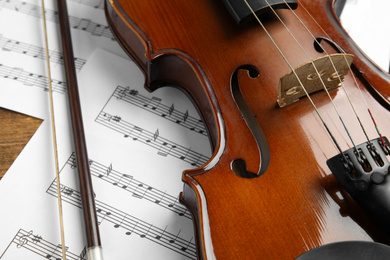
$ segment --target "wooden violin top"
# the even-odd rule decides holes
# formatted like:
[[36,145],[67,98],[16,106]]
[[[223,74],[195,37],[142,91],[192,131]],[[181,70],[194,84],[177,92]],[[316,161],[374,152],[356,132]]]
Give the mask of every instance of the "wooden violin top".
[[[279,80],[292,70],[327,55],[316,49],[315,37],[329,54],[339,53],[340,49],[354,56],[352,71],[347,72],[343,84],[370,138],[376,138],[377,134],[361,98],[363,95],[381,128],[384,136],[388,134],[389,124],[388,98],[390,94],[390,77],[368,60],[343,30],[334,12],[334,1],[300,0],[294,14],[290,9],[281,9],[276,11],[283,23],[279,21],[272,12],[261,16],[261,20],[285,58],[280,54],[270,38],[256,21],[238,27],[220,0],[199,0],[195,1],[181,0],[152,1],[148,0],[109,0],[106,6],[107,17],[114,34],[127,52],[138,64],[146,75],[146,87],[152,90],[167,84],[173,84],[184,90],[194,101],[207,126],[214,153],[211,159],[202,167],[183,173],[184,188],[181,200],[192,212],[197,236],[198,258],[207,259],[292,259],[311,249],[331,242],[351,240],[375,241],[388,243],[389,239],[367,213],[343,190],[326,165],[326,161],[339,152],[307,96],[283,108],[277,104]],[[321,116],[338,142],[342,150],[349,149],[352,145],[326,92],[319,91],[310,95]],[[328,91],[355,141],[360,144],[366,140],[342,87]],[[237,93],[241,93],[258,127],[251,126],[242,106],[237,101]],[[250,178],[239,176],[232,165],[237,161],[244,162]],[[250,77],[246,71],[236,69],[247,64],[259,73],[257,77]],[[316,75],[307,73],[304,80],[308,81]],[[290,94],[297,90],[295,83],[291,87]],[[282,23],[286,25],[299,44],[294,39]],[[328,76],[324,81],[335,80]]]

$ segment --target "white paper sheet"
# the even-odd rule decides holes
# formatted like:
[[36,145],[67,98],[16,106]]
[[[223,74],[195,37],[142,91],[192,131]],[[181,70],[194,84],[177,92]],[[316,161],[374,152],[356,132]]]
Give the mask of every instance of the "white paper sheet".
[[348,33],[363,51],[379,66],[385,71],[389,72],[390,66],[390,33],[389,29],[390,19],[389,15],[390,9],[390,1],[384,0],[347,0],[346,5],[340,17],[342,24]]
[[[142,89],[143,75],[132,62],[97,48],[88,61],[79,76],[79,81],[82,107],[98,214],[106,259],[127,259],[131,257],[147,259],[195,259],[196,255],[191,218],[185,207],[178,202],[178,195],[182,187],[181,172],[186,169],[203,165],[210,156],[207,136],[191,130],[193,122],[201,125],[193,107],[188,107],[184,94],[174,89],[164,89],[156,93],[151,94]],[[7,234],[1,237],[0,249],[5,251],[3,259],[15,259],[14,253],[20,253],[24,250],[11,250],[9,248],[24,248],[19,240],[12,239],[22,227],[26,232],[32,231],[54,245],[58,245],[58,231],[52,232],[57,225],[55,184],[50,165],[50,140],[46,139],[51,135],[46,119],[31,142],[46,142],[46,146],[31,143],[23,153],[23,165],[15,164],[7,174],[7,181],[1,183],[1,197],[14,199],[0,201],[1,208],[9,208],[13,205],[23,205],[20,210],[27,213],[12,211],[0,217],[3,231]],[[67,246],[70,252],[80,255],[84,247],[81,233],[80,210],[74,158],[71,147],[65,145],[59,149],[63,203]],[[57,124],[59,140],[69,140],[67,121],[58,117]],[[66,102],[58,103],[56,108],[66,108]],[[22,217],[20,222],[18,217],[28,214],[28,218]],[[6,249],[11,240],[15,244]],[[27,168],[31,173],[25,177]],[[29,244],[40,243],[27,240]],[[39,251],[31,249],[37,256]],[[24,191],[22,196],[17,195]]]
[[[116,42],[111,39],[109,30],[104,30],[104,34],[90,34],[98,22],[105,25],[103,10],[88,6],[97,2],[79,1],[80,3],[68,2],[71,18],[87,30],[72,29],[75,53],[78,60],[80,93],[90,161],[105,259],[196,259],[192,221],[189,212],[178,202],[178,195],[182,188],[181,175],[182,170],[202,165],[211,154],[203,124],[193,107],[183,93],[169,87],[150,95],[143,88],[143,75],[133,62],[126,58]],[[0,259],[25,259],[60,258],[60,241],[50,127],[49,121],[46,70],[42,52],[43,40],[32,28],[40,28],[39,1],[13,2],[0,2],[3,23],[21,19],[28,28],[1,29],[1,87],[0,104],[5,107],[45,119],[27,146],[0,183],[0,206],[5,214],[0,215]],[[59,156],[67,254],[68,259],[80,259],[84,248],[83,232],[76,174],[70,130],[66,90],[63,81],[61,61],[58,57],[60,50],[57,39],[55,18],[49,18],[55,7],[46,6],[49,32],[53,32],[49,41],[51,57]],[[109,49],[109,53],[98,47]]]

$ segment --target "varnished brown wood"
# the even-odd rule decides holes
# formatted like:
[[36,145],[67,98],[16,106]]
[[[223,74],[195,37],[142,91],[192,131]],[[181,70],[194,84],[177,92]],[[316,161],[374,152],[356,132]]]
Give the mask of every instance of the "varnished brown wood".
[[[185,90],[194,101],[208,127],[211,140],[214,145],[214,154],[206,165],[183,173],[184,188],[181,199],[193,214],[197,239],[198,255],[199,259],[292,259],[313,248],[332,242],[350,240],[376,241],[389,243],[389,238],[381,229],[344,191],[326,166],[326,160],[336,155],[338,151],[306,97],[284,109],[276,105],[278,80],[290,70],[261,28],[255,23],[238,28],[220,1],[204,0],[191,1],[185,0],[107,0],[106,11],[109,24],[120,43],[138,64],[146,75],[146,88],[153,90],[165,84],[174,84]],[[338,52],[330,42],[334,42],[349,54],[355,55],[354,66],[359,85],[384,134],[389,136],[390,125],[387,98],[390,94],[390,77],[369,61],[343,30],[335,14],[333,0],[300,0],[296,12],[315,37],[320,39],[329,54]],[[248,171],[258,173],[262,162],[259,149],[232,96],[230,86],[233,70],[245,64],[250,64],[258,68],[259,76],[252,80],[246,72],[239,72],[239,84],[244,97],[265,134],[270,150],[271,161],[266,172],[258,178],[244,179],[233,173],[231,165],[235,159],[244,159]],[[307,58],[280,23],[272,16],[263,18],[265,25],[294,68],[308,62]],[[350,148],[350,143],[325,93],[320,92],[311,96],[343,150]],[[314,48],[315,42],[289,10],[278,10],[279,14],[313,60],[324,55]],[[338,88],[330,93],[357,143],[366,141],[342,90]],[[371,139],[377,136],[350,73],[344,83]],[[306,8],[319,23],[314,22],[302,7]],[[370,94],[380,92],[375,98]]]
[[0,107],[0,125],[1,123],[0,132],[0,179],[3,177],[9,168],[23,149],[34,134],[42,122],[42,120],[40,119],[25,115],[12,111]]
[[[75,66],[72,42],[67,5],[65,0],[57,0],[58,5],[59,21],[61,33],[61,38],[66,76],[67,81],[70,113],[71,122],[76,158],[77,168],[80,186],[80,196],[82,204],[86,243],[86,248],[89,258],[94,259],[102,259],[101,252],[101,242],[95,203],[94,192],[92,182],[92,177],[90,171],[83,122],[78,88],[77,77]],[[90,253],[95,251],[99,253]]]

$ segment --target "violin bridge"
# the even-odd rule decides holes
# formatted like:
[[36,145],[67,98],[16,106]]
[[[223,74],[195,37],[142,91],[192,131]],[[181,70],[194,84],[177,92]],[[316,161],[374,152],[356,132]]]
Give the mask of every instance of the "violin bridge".
[[[306,96],[306,94],[298,80],[298,77],[308,94],[324,89],[323,83],[324,83],[328,90],[341,86],[343,80],[348,71],[353,59],[353,55],[347,54],[334,54],[321,57],[313,61],[317,71],[315,69],[311,61],[294,69],[295,73],[292,71],[280,78],[278,89],[278,97],[277,101],[280,107],[284,107],[298,101],[302,96]],[[319,79],[319,74],[323,82]]]

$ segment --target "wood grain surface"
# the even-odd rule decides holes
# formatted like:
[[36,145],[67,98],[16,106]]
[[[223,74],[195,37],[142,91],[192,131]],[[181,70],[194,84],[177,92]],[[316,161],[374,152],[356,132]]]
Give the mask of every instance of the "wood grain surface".
[[[349,133],[359,145],[367,141],[353,113],[343,89],[339,88],[329,92],[321,91],[283,108],[277,106],[279,79],[307,62],[327,55],[339,52],[338,46],[348,53],[354,55],[354,65],[358,69],[346,75],[343,83],[362,123],[371,139],[377,136],[366,108],[362,104],[362,95],[382,127],[384,135],[389,135],[390,77],[369,61],[344,31],[333,9],[335,0],[299,0],[299,8],[294,12],[299,19],[289,10],[278,10],[278,15],[283,23],[271,16],[261,17],[272,40],[258,24],[250,23],[242,27],[236,26],[224,7],[222,1],[150,0],[106,0],[106,11],[108,23],[117,39],[145,73],[147,89],[154,89],[169,84],[183,88],[196,104],[207,127],[215,148],[213,155],[206,165],[183,173],[184,189],[180,199],[193,214],[199,259],[294,259],[309,250],[330,243],[352,240],[373,241],[390,244],[388,236],[383,236],[381,228],[344,191],[327,165],[327,160],[340,153],[331,139],[337,140],[341,151],[350,149]],[[290,84],[291,89],[306,89],[302,80],[317,80],[316,85],[335,80],[320,74],[324,67],[314,74],[310,73],[300,79],[301,84]],[[342,112],[343,120],[342,124],[334,110],[333,104]],[[315,104],[322,116],[317,115],[310,101]],[[241,70],[245,67],[256,68],[257,72]],[[240,91],[245,102],[236,102]],[[348,135],[343,128],[343,124],[349,127]],[[323,49],[318,49],[318,38]],[[297,94],[293,90],[289,95]]]
[[20,153],[26,145],[42,122],[42,120],[37,118],[32,117],[19,113],[5,109],[0,107],[0,151],[0,179],[2,178]]

